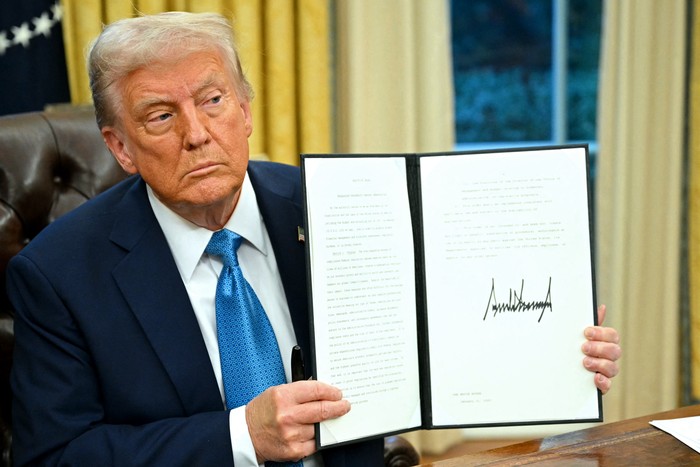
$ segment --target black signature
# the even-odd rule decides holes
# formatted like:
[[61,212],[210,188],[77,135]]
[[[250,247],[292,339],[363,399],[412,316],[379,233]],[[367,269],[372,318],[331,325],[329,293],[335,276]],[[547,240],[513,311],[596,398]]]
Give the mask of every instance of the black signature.
[[492,279],[492,285],[486,310],[483,320],[487,318],[489,311],[493,311],[493,317],[500,313],[509,312],[515,313],[518,312],[525,312],[535,310],[541,310],[538,320],[540,322],[546,309],[553,312],[551,297],[551,284],[552,280],[550,276],[547,293],[544,301],[532,301],[528,302],[523,300],[524,278],[521,283],[520,292],[510,288],[508,303],[499,304],[496,299],[495,284],[495,279]]

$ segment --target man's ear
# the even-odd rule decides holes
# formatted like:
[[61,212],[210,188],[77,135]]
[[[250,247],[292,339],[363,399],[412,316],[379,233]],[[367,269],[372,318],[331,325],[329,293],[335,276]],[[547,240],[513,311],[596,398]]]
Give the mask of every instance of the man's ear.
[[119,164],[127,173],[132,174],[136,173],[137,169],[132,160],[121,137],[116,129],[109,126],[101,128],[101,132],[106,145]]
[[251,104],[248,100],[240,102],[240,106],[244,117],[246,137],[250,137],[252,133],[253,126]]

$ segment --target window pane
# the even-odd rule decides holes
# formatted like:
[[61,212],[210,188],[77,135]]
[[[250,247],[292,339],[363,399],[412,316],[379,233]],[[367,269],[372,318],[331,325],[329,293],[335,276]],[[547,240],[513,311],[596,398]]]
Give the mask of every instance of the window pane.
[[456,129],[457,143],[480,142],[507,142],[547,140],[551,138],[552,90],[552,0],[451,0],[452,20]]
[[569,140],[578,141],[596,141],[596,115],[602,12],[602,0],[569,0],[568,23],[568,75],[567,96],[568,114],[567,131]]
[[[455,91],[455,108],[457,143],[551,141],[555,138],[553,126],[554,108],[560,109],[558,115],[566,119],[562,133],[557,138],[563,137],[568,141],[595,141],[598,76],[602,11],[602,0],[451,0]],[[555,26],[553,20],[555,2],[566,11],[567,42],[565,51],[566,73],[554,73],[552,59]],[[559,80],[566,88],[565,102],[552,102],[555,97],[553,80]]]

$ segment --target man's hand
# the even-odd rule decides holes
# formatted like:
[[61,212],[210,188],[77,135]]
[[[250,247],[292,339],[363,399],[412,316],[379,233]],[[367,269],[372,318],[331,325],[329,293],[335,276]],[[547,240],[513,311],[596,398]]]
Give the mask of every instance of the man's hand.
[[347,400],[343,400],[341,390],[319,381],[299,381],[293,383],[270,387],[246,405],[246,419],[253,444],[260,464],[266,460],[285,461],[296,461],[315,452],[314,423],[339,417],[349,412],[350,404]]
[[618,333],[615,329],[601,326],[604,320],[606,312],[605,304],[598,307],[599,326],[592,326],[585,329],[584,334],[587,340],[582,347],[582,351],[586,356],[583,360],[584,367],[590,371],[595,373],[594,380],[596,385],[604,395],[610,388],[612,383],[611,379],[618,374],[619,370],[617,362],[621,355],[622,351],[619,344],[620,340]]

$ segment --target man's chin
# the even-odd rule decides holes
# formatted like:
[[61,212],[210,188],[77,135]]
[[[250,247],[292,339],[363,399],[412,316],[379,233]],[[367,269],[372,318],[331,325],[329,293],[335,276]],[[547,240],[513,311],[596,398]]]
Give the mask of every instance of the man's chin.
[[230,210],[231,213],[237,202],[240,192],[241,187],[228,185],[224,186],[200,186],[203,184],[197,184],[200,185],[189,189],[181,191],[173,201],[173,205],[179,208],[173,210],[206,210],[210,209],[219,210]]

